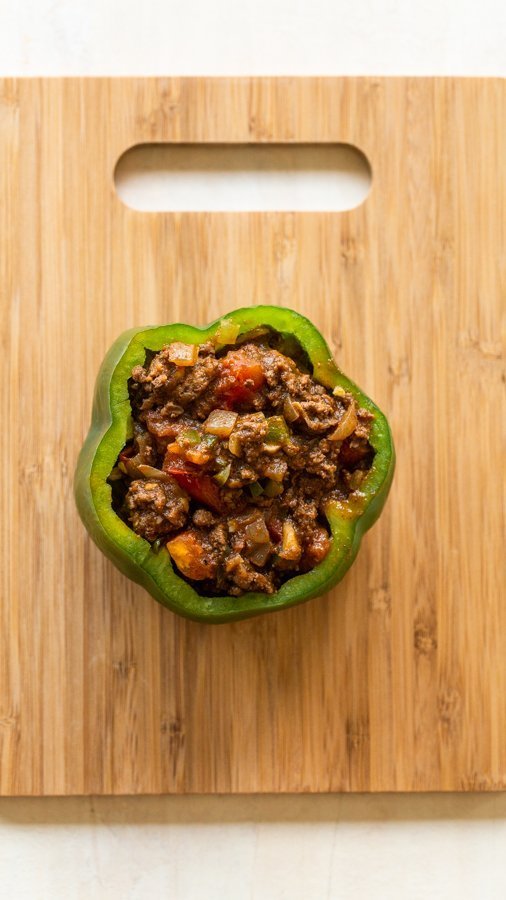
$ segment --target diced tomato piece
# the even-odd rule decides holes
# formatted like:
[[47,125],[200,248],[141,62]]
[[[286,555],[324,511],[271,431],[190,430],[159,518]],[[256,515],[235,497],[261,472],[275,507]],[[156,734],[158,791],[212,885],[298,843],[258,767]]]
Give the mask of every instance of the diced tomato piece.
[[214,511],[220,513],[223,508],[218,485],[212,479],[209,475],[205,474],[177,471],[171,473],[180,486],[194,499],[202,503]]
[[238,351],[230,351],[221,363],[221,375],[218,381],[216,389],[217,396],[224,401],[227,406],[233,408],[234,404],[249,402],[257,391],[265,384],[265,373],[261,363]]
[[178,535],[166,544],[167,549],[171,557],[178,568],[186,577],[196,580],[202,580],[213,577],[216,572],[216,567],[210,555],[203,546],[195,532],[187,531]]
[[133,444],[126,447],[120,452],[119,456],[119,460],[123,462],[130,459],[136,455],[136,450]]
[[178,420],[168,420],[163,417],[159,410],[149,410],[146,414],[146,426],[149,432],[157,438],[170,438],[174,439],[184,426]]
[[283,524],[281,519],[277,516],[272,516],[267,519],[266,523],[267,529],[271,538],[275,543],[279,543],[282,538],[282,528]]
[[345,469],[355,465],[363,459],[367,457],[370,451],[366,443],[361,441],[360,443],[352,438],[347,438],[342,444],[339,453],[339,462]]
[[193,498],[218,513],[224,511],[219,487],[209,474],[203,473],[180,458],[168,451],[164,459],[163,470],[171,475],[176,480],[180,487],[184,490]]
[[316,526],[313,530],[310,540],[306,547],[303,559],[304,567],[311,568],[317,565],[325,558],[329,551],[330,547],[330,538],[326,530],[320,526]]

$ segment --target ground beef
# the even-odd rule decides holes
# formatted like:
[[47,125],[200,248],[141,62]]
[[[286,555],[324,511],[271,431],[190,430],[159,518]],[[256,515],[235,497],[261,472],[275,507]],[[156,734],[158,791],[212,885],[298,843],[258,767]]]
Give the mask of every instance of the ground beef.
[[305,426],[310,433],[317,434],[322,434],[330,429],[336,427],[340,417],[340,411],[337,404],[327,395],[314,395],[310,399],[297,401],[297,408],[300,409],[302,418]]
[[[360,489],[375,456],[369,438],[374,416],[367,408],[356,408],[353,396],[342,390],[335,395],[313,379],[306,359],[295,341],[270,333],[217,352],[211,341],[199,346],[197,355],[189,346],[187,363],[174,363],[176,345],[168,345],[155,354],[148,353],[146,365],[134,367],[129,383],[134,436],[123,450],[111,479],[114,509],[136,532],[153,544],[165,543],[175,566],[205,596],[224,593],[235,597],[248,590],[272,594],[284,581],[321,563],[332,545],[324,509],[330,500],[343,501]],[[223,432],[209,430],[208,415],[220,409],[229,423]],[[353,423],[344,440],[333,438],[333,432],[348,421]]]
[[147,370],[140,366],[136,366],[132,371],[130,386],[130,395],[133,409],[139,409],[146,411],[155,406],[162,407],[167,401],[172,399],[172,394],[176,387],[184,378],[184,371],[169,361],[168,356],[168,350],[165,349],[155,356]]
[[[193,404],[196,410],[195,403],[209,387],[218,375],[219,369],[219,360],[212,356],[206,356],[202,359],[197,361],[196,365],[190,368],[185,377],[177,386],[174,391],[173,396],[174,400],[185,408]],[[204,419],[207,414],[206,411],[202,410],[201,414]]]
[[[283,507],[290,511],[290,516],[296,527],[302,544],[306,543],[310,540],[319,518],[318,500],[321,495],[317,481],[311,481],[308,479],[303,479],[287,491],[286,496],[283,500]],[[313,495],[317,496],[311,496],[311,488]]]
[[182,493],[176,482],[171,479],[167,482],[155,480],[136,480],[132,481],[127,492],[125,502],[129,520],[135,532],[152,542],[177,530],[182,528],[186,522],[189,506],[188,498]]
[[242,458],[252,465],[256,464],[263,450],[263,444],[267,431],[267,424],[265,416],[261,413],[256,413],[248,415],[241,415],[238,418],[232,434],[229,439],[229,447],[234,456]]
[[320,526],[315,526],[312,531],[306,543],[304,553],[302,559],[302,564],[301,568],[305,571],[313,568],[325,558],[330,548],[330,542],[328,533],[326,529]]
[[192,520],[194,524],[198,527],[203,528],[208,528],[216,523],[216,515],[210,511],[204,508],[198,508],[193,514]]
[[230,458],[226,461],[230,463],[231,469],[229,477],[227,481],[227,486],[231,488],[241,488],[245,485],[255,482],[258,477],[258,465],[255,469],[250,465],[246,464],[241,461],[230,456]]
[[225,573],[232,584],[229,588],[229,593],[233,596],[249,591],[257,591],[269,594],[275,592],[275,587],[272,574],[264,574],[258,571],[240,554],[236,553],[229,556],[225,563]]

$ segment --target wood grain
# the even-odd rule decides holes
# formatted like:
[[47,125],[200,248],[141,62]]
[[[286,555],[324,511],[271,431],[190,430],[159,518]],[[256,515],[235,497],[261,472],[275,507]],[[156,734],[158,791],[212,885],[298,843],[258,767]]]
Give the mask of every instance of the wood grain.
[[[0,705],[0,792],[13,795],[188,792],[490,790],[506,788],[506,616],[504,568],[504,363],[501,326],[506,290],[506,82],[497,79],[99,79],[3,80],[0,85],[0,270],[4,479],[1,492]],[[89,541],[75,513],[71,486],[74,463],[88,425],[95,372],[109,344],[126,327],[180,320],[203,323],[232,307],[259,302],[288,305],[309,315],[328,338],[342,367],[389,413],[397,445],[398,470],[388,507],[343,583],[329,595],[290,612],[213,628],[178,619],[121,576]],[[373,189],[362,207],[340,214],[141,214],[125,208],[114,193],[113,167],[126,148],[144,141],[213,142],[350,142],[365,151],[373,170]]]

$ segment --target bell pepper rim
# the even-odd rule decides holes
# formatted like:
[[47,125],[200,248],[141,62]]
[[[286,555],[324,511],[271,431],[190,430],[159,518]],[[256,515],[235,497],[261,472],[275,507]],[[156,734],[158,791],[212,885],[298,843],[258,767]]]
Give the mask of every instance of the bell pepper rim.
[[[180,615],[200,621],[216,623],[236,620],[290,607],[323,594],[341,580],[355,559],[363,536],[379,516],[389,491],[395,467],[395,453],[391,431],[384,413],[337,366],[323,336],[307,318],[287,308],[262,305],[233,310],[204,327],[179,323],[130,329],[119,336],[104,359],[96,381],[91,426],[79,456],[75,473],[74,490],[78,511],[93,540],[124,574],[147,589],[154,598]],[[358,491],[347,501],[328,504],[325,512],[332,536],[331,549],[323,561],[309,572],[290,578],[272,595],[251,591],[238,597],[201,595],[177,573],[164,547],[156,555],[146,540],[138,535],[114,512],[111,502],[111,489],[107,479],[129,435],[131,414],[128,391],[128,380],[134,365],[144,364],[146,351],[159,351],[163,345],[175,340],[190,343],[202,343],[215,337],[219,328],[238,326],[238,337],[262,325],[267,325],[279,333],[294,336],[310,358],[314,379],[330,389],[339,386],[352,393],[358,404],[374,413],[369,441],[375,450],[372,466]]]

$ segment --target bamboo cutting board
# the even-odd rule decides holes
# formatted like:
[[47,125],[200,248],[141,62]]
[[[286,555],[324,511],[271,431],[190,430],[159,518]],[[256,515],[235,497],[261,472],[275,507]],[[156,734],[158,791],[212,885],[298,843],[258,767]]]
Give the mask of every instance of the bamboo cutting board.
[[[506,286],[506,83],[497,79],[104,79],[4,80],[0,86],[0,278],[2,349],[3,482],[1,494],[0,703],[1,793],[14,795],[186,792],[489,790],[506,788],[506,605],[502,489],[504,470],[504,368],[500,329]],[[390,501],[345,580],[330,595],[290,611],[228,626],[204,626],[177,618],[120,575],[89,541],[74,509],[71,483],[76,456],[88,426],[95,373],[109,344],[125,327],[179,320],[204,323],[236,305],[267,302],[290,306],[310,316],[327,337],[341,365],[391,417],[399,463]],[[367,201],[352,212],[329,214],[143,214],[126,209],[113,191],[115,162],[130,145],[151,142],[350,142],[368,155],[374,183]]]

